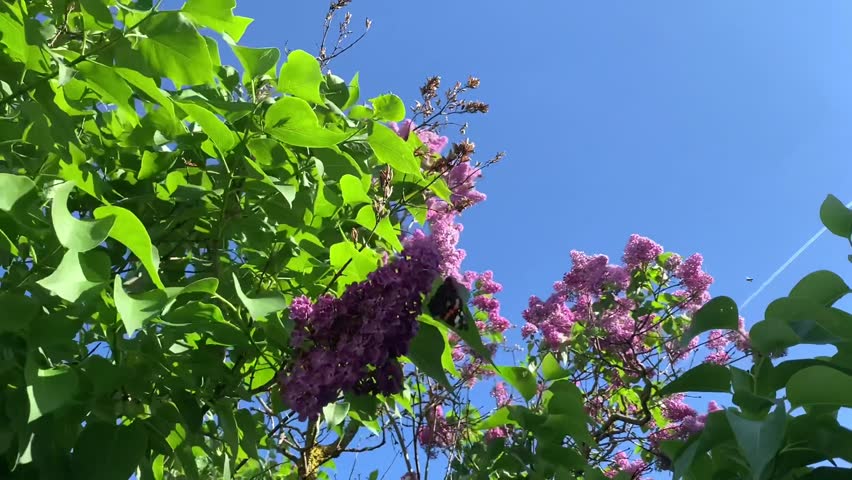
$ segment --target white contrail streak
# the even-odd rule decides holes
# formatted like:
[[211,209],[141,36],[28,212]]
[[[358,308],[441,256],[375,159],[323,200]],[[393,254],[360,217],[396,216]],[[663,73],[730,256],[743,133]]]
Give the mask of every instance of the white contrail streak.
[[[765,281],[759,286],[757,290],[750,295],[742,304],[740,308],[743,309],[779,276],[794,261],[808,248],[824,233],[828,230],[824,227],[817,232],[806,242],[785,262]],[[846,204],[846,208],[852,208],[852,201]]]

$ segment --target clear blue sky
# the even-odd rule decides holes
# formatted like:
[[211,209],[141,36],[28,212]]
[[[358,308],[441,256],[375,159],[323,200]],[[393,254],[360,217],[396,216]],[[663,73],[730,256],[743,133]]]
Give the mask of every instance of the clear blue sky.
[[[469,134],[483,160],[501,149],[508,153],[504,162],[486,171],[480,189],[489,195],[488,201],[465,213],[461,246],[469,250],[465,268],[492,271],[504,285],[503,312],[517,325],[529,294],[544,295],[570,266],[568,253],[572,248],[617,257],[631,232],[645,235],[682,254],[702,252],[707,270],[717,279],[711,293],[742,301],[821,226],[817,210],[827,192],[852,201],[852,135],[852,4],[841,0],[815,2],[722,0],[710,2],[647,1],[559,2],[355,0],[351,7],[356,33],[367,16],[374,26],[363,42],[332,64],[333,72],[347,79],[360,70],[363,98],[391,90],[410,104],[426,76],[438,74],[448,83],[472,74],[483,79],[479,97],[492,105],[490,114],[472,119]],[[256,19],[241,42],[249,46],[277,46],[316,52],[326,1],[238,0],[237,13]],[[825,234],[744,311],[749,325],[760,319],[767,302],[785,294],[799,277],[826,267],[848,278],[847,243]]]

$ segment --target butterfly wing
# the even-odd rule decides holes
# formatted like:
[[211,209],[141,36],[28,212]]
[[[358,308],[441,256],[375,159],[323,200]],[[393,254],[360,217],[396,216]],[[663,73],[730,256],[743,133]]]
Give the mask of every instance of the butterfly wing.
[[429,311],[432,316],[441,320],[453,327],[457,329],[463,330],[467,328],[467,323],[463,314],[462,307],[463,302],[461,293],[463,288],[454,278],[448,277],[438,288],[428,304]]

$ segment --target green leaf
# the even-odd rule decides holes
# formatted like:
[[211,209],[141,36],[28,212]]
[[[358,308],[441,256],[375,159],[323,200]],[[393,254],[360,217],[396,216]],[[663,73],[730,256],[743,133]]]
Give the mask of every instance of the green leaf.
[[374,119],[381,121],[390,121],[397,122],[401,121],[405,118],[406,110],[404,103],[398,96],[391,94],[386,94],[370,99],[373,106],[374,114]]
[[[852,369],[828,361],[816,359],[796,359],[782,362],[767,372],[766,379],[758,375],[759,384],[768,390],[775,391],[785,388],[791,377],[796,373],[804,369],[815,366],[822,366],[834,369],[852,376]],[[761,379],[766,385],[760,383]]]
[[205,293],[214,294],[218,291],[219,279],[212,277],[197,280],[180,289],[179,294],[200,293]]
[[585,410],[584,395],[582,391],[570,380],[560,380],[554,382],[548,389],[553,395],[549,400],[547,404],[549,413],[558,414],[565,414],[588,419],[588,415]]
[[183,13],[197,24],[205,26],[217,32],[227,34],[234,42],[239,42],[246,29],[253,21],[251,18],[236,16],[233,15],[233,11],[236,6],[235,0],[187,0],[182,9]]
[[204,132],[223,154],[228,153],[237,143],[237,138],[233,131],[222,121],[214,114],[205,108],[196,104],[187,102],[182,102],[178,104],[193,120],[201,126]]
[[140,32],[146,36],[137,43],[139,52],[154,72],[170,79],[179,87],[213,83],[213,68],[206,42],[182,13],[174,11],[162,11],[153,14],[147,21],[140,26]]
[[[369,205],[373,202],[367,194],[367,188],[360,179],[350,174],[345,174],[340,180],[340,186],[343,198],[345,204],[352,205],[356,205],[360,203],[366,203]],[[369,228],[375,225],[375,216],[372,224]]]
[[165,288],[158,273],[159,259],[152,244],[144,225],[131,211],[117,206],[98,207],[94,212],[95,219],[113,220],[113,225],[109,232],[109,236],[127,247],[139,260],[145,268],[153,283],[160,288]]
[[349,412],[350,406],[348,402],[342,402],[340,403],[335,403],[327,405],[323,408],[323,416],[329,427],[337,426],[345,420]]
[[246,409],[239,409],[236,413],[236,420],[241,434],[240,439],[240,445],[243,450],[250,458],[255,459],[259,458],[259,453],[257,448],[260,443],[260,439],[257,433],[257,428],[258,422],[252,415],[250,411]]
[[86,425],[74,446],[71,462],[71,469],[74,473],[75,480],[115,480],[129,478],[144,459],[148,444],[148,434],[141,421],[136,421],[128,425],[117,425],[106,423],[90,421]]
[[537,393],[537,384],[535,376],[527,368],[515,366],[498,366],[496,369],[498,374],[516,389],[523,397],[527,401],[531,400]]
[[726,367],[708,363],[704,363],[689,370],[664,387],[658,392],[659,396],[664,397],[675,393],[684,392],[731,392],[731,379],[730,370]]
[[159,88],[154,81],[135,70],[127,68],[113,67],[113,71],[134,87],[145,94],[162,107],[168,113],[169,119],[176,123],[177,120],[175,114],[173,102],[166,92]]
[[355,221],[362,226],[371,231],[375,226],[377,222],[376,216],[372,205],[365,205],[359,209],[358,213],[355,218]]
[[540,457],[547,462],[551,464],[556,465],[572,470],[572,471],[581,469],[587,465],[584,459],[575,448],[562,447],[562,446],[543,443],[536,448],[536,455]]
[[371,108],[361,105],[352,106],[348,116],[350,119],[355,120],[373,119],[374,113]]
[[418,331],[414,338],[412,339],[407,356],[415,366],[446,388],[451,389],[452,388],[445,374],[442,361],[442,356],[446,347],[446,340],[435,326],[425,323],[421,321]]
[[783,444],[787,421],[786,412],[781,401],[776,407],[775,411],[768,416],[763,422],[744,418],[738,414],[735,409],[726,409],[726,415],[737,442],[752,469],[752,479],[760,480],[765,470]]
[[492,414],[482,422],[477,425],[477,428],[481,430],[486,430],[505,425],[517,425],[517,421],[513,420],[510,415],[510,409],[504,406],[499,408]]
[[822,222],[829,231],[834,234],[848,239],[852,234],[852,211],[837,198],[833,195],[828,195],[822,204],[820,210],[820,217]]
[[536,436],[545,440],[545,443],[551,444],[558,438],[560,439],[566,435],[570,436],[579,442],[586,443],[593,446],[595,443],[588,430],[586,422],[586,418],[573,415],[559,414],[549,414],[544,417],[544,422],[538,426],[530,428]]
[[114,301],[118,312],[125,327],[127,334],[131,335],[137,330],[143,327],[144,322],[161,314],[168,302],[168,298],[166,292],[159,290],[153,290],[137,295],[132,296],[126,293],[123,287],[121,277],[116,275],[114,282]]
[[6,173],[0,173],[0,210],[11,211],[15,203],[35,188],[35,183],[29,178],[25,176],[14,175]]
[[852,469],[837,467],[828,467],[822,466],[815,469],[803,476],[797,477],[797,480],[847,480],[852,477]]
[[765,312],[766,321],[780,321],[787,322],[800,338],[802,343],[824,344],[835,343],[840,339],[848,341],[852,340],[852,315],[842,310],[831,307],[826,307],[813,299],[804,297],[782,297],[770,303]]
[[724,412],[719,411],[708,414],[704,429],[697,436],[693,436],[683,448],[679,449],[678,453],[672,458],[674,466],[674,479],[680,479],[687,472],[688,472],[695,461],[695,457],[699,456],[710,450],[718,445],[723,444],[733,439],[733,433]]
[[379,260],[378,254],[371,249],[367,248],[360,250],[350,241],[344,241],[332,245],[329,250],[329,257],[332,267],[339,270],[347,266],[340,278],[344,285],[350,283],[346,280],[357,281],[364,280],[368,274],[375,270]]
[[[106,27],[106,30],[113,25],[113,17],[107,6],[103,0],[81,0],[82,9],[95,20],[99,26]],[[90,28],[91,28],[91,25],[86,25]]]
[[347,101],[345,103],[341,108],[343,111],[353,106],[358,100],[360,95],[359,78],[359,73],[356,72],[349,84],[348,88],[349,92],[349,96]]
[[235,407],[230,401],[221,401],[216,404],[214,409],[223,432],[222,440],[227,447],[231,458],[235,458],[238,454],[239,442],[239,432],[234,411]]
[[0,333],[5,332],[19,332],[25,330],[33,319],[39,314],[41,310],[38,304],[31,297],[13,293],[3,292],[0,295],[0,309],[3,313],[0,317]]
[[237,295],[252,317],[257,320],[262,320],[270,314],[284,310],[287,306],[286,300],[280,294],[270,293],[261,297],[249,298],[244,292],[236,275],[232,273]]
[[74,302],[87,291],[100,287],[109,282],[111,261],[108,255],[102,250],[94,250],[86,252],[78,252],[69,249],[54,272],[49,276],[36,282],[68,302]]
[[420,177],[420,161],[415,157],[413,152],[405,142],[395,133],[390,128],[378,123],[373,123],[371,132],[368,137],[368,142],[380,163],[389,165],[401,173],[413,174],[416,177]]
[[324,104],[320,89],[323,79],[319,63],[314,56],[302,50],[293,50],[288,56],[286,63],[282,66],[278,83],[278,89],[283,92],[320,105]]
[[84,252],[93,249],[107,238],[115,223],[116,218],[108,218],[92,221],[78,220],[68,211],[67,202],[71,191],[74,187],[74,182],[66,182],[54,188],[51,212],[52,221],[57,236],[61,244],[71,250]]
[[800,370],[791,376],[786,386],[786,391],[788,399],[794,407],[799,406],[826,405],[846,407],[852,407],[852,377],[834,368],[823,366],[814,366]]
[[139,124],[139,116],[133,107],[132,98],[133,92],[121,76],[111,67],[91,61],[79,63],[76,68],[85,76],[86,84],[100,96],[107,103],[116,104],[121,119],[130,125],[134,126]]
[[230,46],[238,60],[244,68],[246,77],[252,79],[259,77],[273,70],[277,64],[280,57],[280,51],[276,48],[253,48],[240,46],[229,42]]
[[812,273],[801,279],[790,292],[789,297],[803,297],[817,302],[826,307],[830,307],[844,296],[850,292],[850,288],[839,275],[827,270],[821,270]]
[[749,332],[750,343],[753,348],[764,354],[779,352],[787,348],[798,344],[801,340],[794,330],[785,322],[781,321],[770,321],[764,320],[753,325]]
[[37,370],[34,378],[28,379],[27,392],[29,400],[29,413],[28,422],[32,422],[53,411],[69,403],[78,391],[78,375],[76,371],[66,366],[61,366],[44,370]]
[[140,180],[150,178],[162,172],[167,172],[179,157],[173,152],[160,152],[144,151],[141,160],[141,166],[137,178]]
[[393,226],[389,218],[386,216],[380,220],[376,229],[376,234],[383,240],[384,240],[393,251],[401,251],[403,248],[402,244],[399,238],[400,235],[398,230]]
[[686,346],[692,338],[699,335],[704,332],[717,329],[737,330],[739,317],[736,303],[730,297],[720,296],[710,300],[695,313],[688,329],[684,334],[681,340],[683,346]]
[[570,376],[570,372],[562,368],[552,353],[548,352],[544,357],[541,364],[542,374],[545,380],[549,381],[561,379]]
[[274,137],[290,145],[305,147],[329,147],[337,144],[349,137],[346,133],[329,130],[321,126],[315,112],[311,108],[309,104],[301,99],[293,97],[281,97],[266,112],[265,119],[267,132]]
[[6,10],[14,8],[13,6],[5,3],[0,3],[0,29],[3,33],[2,40],[7,54],[13,58],[27,65],[33,47],[28,43],[24,27],[23,20],[16,12]]

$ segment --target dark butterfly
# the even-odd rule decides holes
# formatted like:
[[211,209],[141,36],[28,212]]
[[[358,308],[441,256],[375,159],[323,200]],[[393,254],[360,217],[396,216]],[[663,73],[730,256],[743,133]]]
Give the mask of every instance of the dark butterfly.
[[449,325],[459,330],[466,330],[468,326],[463,310],[464,296],[465,289],[458,281],[451,277],[447,277],[429,301],[428,308],[430,315],[435,318],[443,321]]

